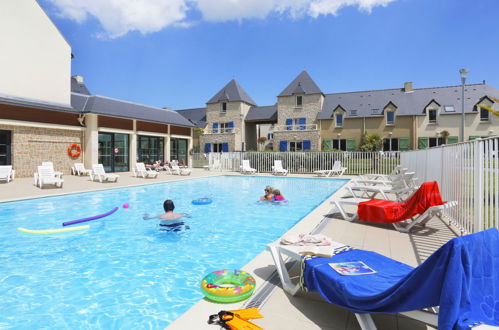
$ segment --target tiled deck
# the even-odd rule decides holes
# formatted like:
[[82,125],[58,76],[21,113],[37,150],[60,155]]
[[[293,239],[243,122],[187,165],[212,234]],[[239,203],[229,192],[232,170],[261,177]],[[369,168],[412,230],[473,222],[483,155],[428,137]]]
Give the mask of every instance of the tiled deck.
[[[368,224],[341,220],[337,214],[331,214],[331,200],[339,198],[345,194],[345,190],[341,189],[291,229],[289,233],[309,232],[324,218],[328,219],[327,224],[322,232],[337,241],[359,248],[372,250],[413,266],[417,266],[439,247],[455,236],[454,232],[437,218],[431,220],[424,229],[417,230],[410,234],[399,233],[390,226],[381,224]],[[299,294],[294,297],[286,294],[279,286],[260,309],[265,318],[253,321],[266,329],[358,329],[359,327],[353,314],[345,310],[326,303],[316,294]],[[0,201],[34,198],[62,194],[115,188],[120,187],[181,180],[209,176],[220,175],[225,173],[207,171],[195,168],[190,176],[168,175],[162,171],[157,179],[145,179],[132,177],[131,173],[121,173],[118,183],[107,183],[91,182],[88,177],[78,177],[66,175],[63,189],[53,188],[40,189],[34,186],[32,178],[19,178],[8,184],[0,183]],[[239,308],[241,305],[221,305],[202,300],[186,313],[170,325],[169,329],[216,329],[218,327],[206,324],[207,316],[223,309]],[[433,329],[425,324],[399,315],[380,314],[373,317],[378,329],[389,330]],[[275,269],[269,253],[265,251],[243,268],[253,273],[257,281],[257,287],[261,287],[264,282]],[[296,175],[296,177],[311,177],[308,175]]]

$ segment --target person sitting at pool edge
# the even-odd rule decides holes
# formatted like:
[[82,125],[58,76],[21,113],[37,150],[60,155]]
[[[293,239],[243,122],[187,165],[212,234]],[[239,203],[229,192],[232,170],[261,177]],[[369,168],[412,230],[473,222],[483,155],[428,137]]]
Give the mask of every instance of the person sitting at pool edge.
[[[148,214],[144,214],[143,219],[148,220],[156,218],[160,219],[159,225],[162,230],[173,231],[177,231],[181,230],[181,226],[186,224],[180,220],[183,217],[190,217],[186,214],[182,213],[174,213],[175,206],[172,200],[165,200],[163,205],[165,213],[157,216],[151,217]],[[186,229],[189,229],[189,226],[185,226]]]
[[283,201],[286,199],[281,195],[280,190],[276,189],[274,190],[273,191],[273,200],[276,201]]
[[272,201],[273,197],[272,191],[273,193],[273,188],[270,186],[266,186],[264,190],[265,193],[264,196],[260,197],[260,200],[265,201]]

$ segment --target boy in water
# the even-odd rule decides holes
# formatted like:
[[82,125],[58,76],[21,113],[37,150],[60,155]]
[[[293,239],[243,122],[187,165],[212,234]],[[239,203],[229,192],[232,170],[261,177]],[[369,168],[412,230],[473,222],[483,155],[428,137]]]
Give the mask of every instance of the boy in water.
[[273,188],[270,186],[266,186],[266,188],[264,190],[265,193],[263,197],[262,195],[260,198],[260,200],[265,201],[272,201],[273,197]]
[[[188,215],[181,213],[174,213],[175,206],[172,200],[165,200],[163,205],[165,213],[157,216],[151,217],[147,214],[144,214],[143,219],[148,220],[156,218],[160,219],[159,225],[161,230],[170,231],[180,231],[182,226],[186,224],[179,218],[185,217],[189,217]],[[185,229],[189,229],[189,226],[185,226]]]

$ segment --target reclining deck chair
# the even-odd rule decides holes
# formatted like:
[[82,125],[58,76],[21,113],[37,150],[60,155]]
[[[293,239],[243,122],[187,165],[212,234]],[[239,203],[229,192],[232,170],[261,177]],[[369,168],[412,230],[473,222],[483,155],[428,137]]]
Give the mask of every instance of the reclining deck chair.
[[[365,221],[384,223],[391,223],[399,232],[408,232],[416,225],[424,225],[435,215],[441,219],[443,210],[457,205],[457,201],[443,202],[439,190],[437,181],[423,183],[419,189],[410,197],[404,202],[398,202],[386,200],[374,200],[351,198],[332,202],[345,220],[350,221],[358,219]],[[348,216],[343,207],[343,204],[358,206],[358,212],[352,216]]]
[[7,183],[13,180],[14,179],[15,171],[13,170],[11,165],[2,165],[4,166],[0,166],[0,180],[6,181]]
[[359,177],[363,180],[388,180],[393,177],[397,175],[405,173],[408,169],[407,168],[403,168],[402,165],[398,165],[388,174],[360,174]]
[[285,176],[288,174],[288,170],[283,168],[281,160],[274,160],[274,166],[272,166],[272,174],[275,175],[281,175]]
[[[415,268],[371,251],[351,249],[334,245],[330,248],[331,258],[318,257],[305,259],[302,274],[302,286],[305,290],[318,292],[326,301],[352,311],[356,316],[362,329],[368,330],[377,329],[370,315],[374,313],[399,313],[421,320],[424,313],[424,322],[433,323],[426,313],[418,310],[439,306],[438,328],[443,330],[454,329],[486,328],[484,325],[499,326],[499,314],[497,310],[499,299],[499,248],[499,231],[494,228],[478,233],[454,238],[436,251],[422,264]],[[294,251],[306,251],[306,247],[289,247],[273,243],[268,245],[275,263],[284,289],[292,295],[299,291],[289,278],[281,253],[301,260],[303,256]],[[360,260],[376,273],[354,276],[342,275],[332,268],[331,263],[348,268],[348,263],[358,263]]]
[[[383,199],[389,200],[387,194],[395,194],[397,201],[403,200],[404,196],[413,192],[416,188],[414,181],[414,172],[398,175],[396,179],[391,182],[389,186],[368,185],[364,185],[362,182],[352,181],[351,185],[346,186],[352,197],[357,198],[362,198],[366,197],[372,199],[378,194],[382,195]],[[359,193],[354,193],[357,191]]]
[[85,168],[83,163],[74,163],[73,167],[72,168],[72,172],[73,174],[78,176],[85,175],[90,175],[92,171],[93,170],[85,169]]
[[335,175],[342,176],[347,169],[347,167],[342,167],[341,161],[338,161],[338,160],[334,162],[333,167],[329,170],[320,170],[314,171],[314,175],[315,174],[318,176],[322,176],[329,177],[333,175]]
[[158,172],[155,171],[150,168],[146,168],[144,163],[140,162],[139,161],[134,169],[133,167],[133,173],[135,177],[139,177],[140,176],[143,178],[155,178],[158,176]]
[[44,184],[54,185],[57,187],[62,188],[63,186],[64,180],[54,171],[52,166],[38,166],[37,169],[37,173],[35,173],[35,181],[36,185],[42,188]]
[[253,168],[251,168],[249,160],[242,160],[242,164],[240,168],[241,175],[242,174],[255,174],[257,170]]
[[105,181],[112,181],[117,182],[119,175],[110,173],[106,173],[104,168],[102,164],[93,164],[92,167],[92,172],[90,175],[91,180],[93,181],[97,178],[101,183]]
[[172,174],[179,175],[183,175],[187,176],[191,174],[191,169],[184,167],[181,168],[178,164],[179,163],[174,163],[172,162],[171,166],[171,170]]

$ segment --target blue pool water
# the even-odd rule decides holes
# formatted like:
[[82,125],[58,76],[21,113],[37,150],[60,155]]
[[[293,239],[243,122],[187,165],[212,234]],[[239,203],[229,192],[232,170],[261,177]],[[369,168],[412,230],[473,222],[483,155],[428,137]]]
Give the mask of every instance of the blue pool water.
[[[200,280],[210,271],[226,268],[241,268],[265,248],[265,243],[273,242],[348,180],[341,180],[223,176],[103,191],[5,203],[0,205],[0,329],[163,329],[202,297],[199,288]],[[189,213],[193,218],[186,219],[191,229],[178,233],[167,233],[158,231],[156,220],[143,221],[143,213],[161,214],[164,199],[174,199],[177,212]],[[103,213],[127,202],[131,208],[120,210],[108,217],[86,223],[92,227],[87,231],[48,235],[37,235],[21,233],[15,228],[44,229],[61,227],[62,222]],[[290,202],[282,206],[256,202],[267,184],[279,189]],[[191,204],[192,199],[208,196],[214,200],[211,205],[197,206]]]

